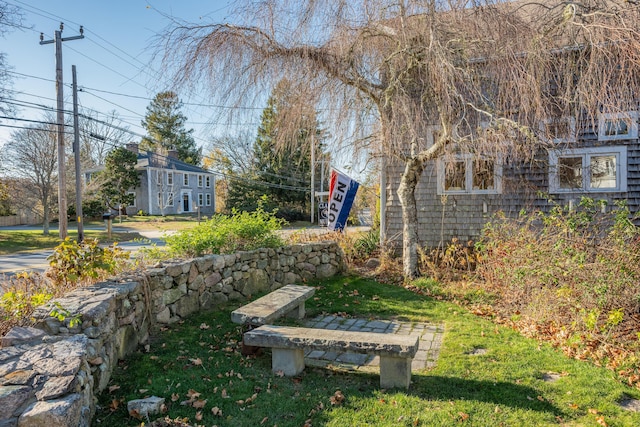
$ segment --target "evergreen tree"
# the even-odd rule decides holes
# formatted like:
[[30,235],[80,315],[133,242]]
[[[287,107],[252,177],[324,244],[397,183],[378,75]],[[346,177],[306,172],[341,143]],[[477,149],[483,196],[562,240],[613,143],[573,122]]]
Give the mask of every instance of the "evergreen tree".
[[106,157],[104,171],[100,173],[100,193],[106,204],[112,209],[118,209],[122,206],[127,206],[133,203],[135,196],[128,193],[138,187],[140,183],[139,175],[135,168],[137,161],[137,155],[123,147],[119,147],[112,150]]
[[157,94],[147,108],[142,125],[147,131],[148,136],[143,138],[140,145],[142,149],[157,152],[164,152],[168,150],[177,150],[178,158],[187,163],[199,166],[201,161],[201,149],[197,147],[192,135],[193,129],[186,130],[185,125],[187,117],[181,113],[182,103],[175,92],[165,91]]
[[[300,110],[290,111],[288,99],[292,96],[288,82],[282,81],[269,99],[266,108],[262,111],[261,121],[253,147],[253,161],[251,171],[230,182],[227,205],[242,210],[254,210],[260,200],[266,199],[265,209],[277,208],[281,216],[291,220],[303,219],[309,212],[309,193],[293,188],[308,188],[310,183],[311,165],[311,142],[314,137],[316,153],[320,152],[321,133],[313,109],[309,107],[304,115]],[[270,184],[264,185],[251,181],[256,181]]]

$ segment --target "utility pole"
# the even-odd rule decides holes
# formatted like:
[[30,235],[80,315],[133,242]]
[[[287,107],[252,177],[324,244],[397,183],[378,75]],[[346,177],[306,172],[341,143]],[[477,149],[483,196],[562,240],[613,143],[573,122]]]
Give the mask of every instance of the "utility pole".
[[66,188],[65,163],[64,121],[63,82],[62,59],[62,42],[80,39],[84,38],[82,25],[80,28],[80,35],[70,37],[62,38],[62,32],[65,25],[61,22],[60,29],[55,31],[55,36],[53,40],[44,40],[44,33],[40,34],[40,45],[55,43],[56,65],[57,112],[58,157],[58,191],[59,213],[59,237],[64,240],[67,236],[67,211]]
[[311,194],[310,198],[311,206],[311,214],[310,216],[311,222],[312,227],[314,223],[314,213],[315,205],[314,207],[315,197],[315,139],[313,133],[311,135]]
[[74,128],[74,134],[73,147],[75,166],[75,179],[76,201],[76,208],[77,226],[78,234],[77,241],[82,242],[84,238],[83,227],[82,194],[82,188],[79,141],[79,119],[78,108],[77,81],[76,66],[72,64],[73,94],[73,106]]

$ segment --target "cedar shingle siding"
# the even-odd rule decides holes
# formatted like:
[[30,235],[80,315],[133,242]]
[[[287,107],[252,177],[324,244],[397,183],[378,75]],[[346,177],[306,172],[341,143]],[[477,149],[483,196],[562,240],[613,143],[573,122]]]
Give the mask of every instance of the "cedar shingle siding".
[[[517,217],[522,210],[538,210],[547,211],[556,203],[564,207],[571,203],[578,204],[583,195],[597,200],[606,200],[611,207],[616,200],[626,200],[632,214],[640,211],[640,146],[637,139],[621,139],[609,141],[598,141],[598,128],[589,122],[577,124],[577,142],[556,144],[557,149],[569,148],[626,147],[626,168],[627,192],[587,192],[575,191],[550,194],[549,177],[549,150],[541,148],[535,158],[525,163],[505,159],[502,170],[502,190],[500,194],[460,194],[438,195],[437,161],[429,161],[416,189],[420,244],[427,247],[433,247],[450,242],[452,238],[457,238],[461,241],[474,240],[478,238],[485,223],[496,213],[502,211],[507,217]],[[387,167],[386,236],[393,243],[400,246],[402,238],[402,215],[398,197],[396,193],[404,167],[401,162],[388,160]]]

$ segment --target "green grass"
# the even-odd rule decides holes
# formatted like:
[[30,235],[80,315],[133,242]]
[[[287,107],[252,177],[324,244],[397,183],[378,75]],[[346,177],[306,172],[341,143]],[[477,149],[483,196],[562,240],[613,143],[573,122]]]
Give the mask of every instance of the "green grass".
[[[173,325],[153,339],[148,353],[138,353],[118,365],[110,383],[111,389],[101,395],[93,425],[118,426],[139,426],[143,422],[128,416],[126,401],[154,395],[166,398],[169,418],[189,418],[191,425],[222,426],[303,426],[308,419],[311,426],[448,426],[452,425],[487,426],[544,426],[548,425],[597,426],[599,416],[610,426],[640,426],[640,414],[623,410],[616,403],[628,396],[639,399],[640,393],[615,381],[611,372],[584,362],[568,359],[558,351],[469,313],[463,308],[415,294],[401,288],[358,278],[335,278],[318,283],[315,298],[307,303],[308,316],[331,313],[367,318],[392,318],[445,324],[445,336],[435,369],[413,372],[410,390],[380,390],[378,374],[356,373],[308,367],[297,377],[279,377],[271,372],[269,351],[256,358],[244,357],[239,353],[240,328],[230,322],[230,313],[238,304],[225,306],[217,311],[197,314],[180,324]],[[189,390],[200,393],[202,420],[197,420],[197,409],[187,403]],[[562,374],[556,382],[545,382],[542,377],[549,372]],[[340,389],[345,400],[334,405],[331,398]],[[221,410],[222,416],[214,416],[211,411],[215,406]],[[485,354],[471,355],[474,349],[485,349]]]
[[[42,230],[0,230],[0,255],[4,255],[18,252],[51,249],[58,245],[61,241],[59,238],[57,230],[52,231],[49,235],[43,235]],[[133,240],[141,237],[138,233],[112,233],[112,237],[108,238],[106,231],[92,230],[85,230],[85,239],[91,239],[96,238],[102,243],[109,243]],[[72,239],[77,240],[77,231],[69,229],[68,236]]]

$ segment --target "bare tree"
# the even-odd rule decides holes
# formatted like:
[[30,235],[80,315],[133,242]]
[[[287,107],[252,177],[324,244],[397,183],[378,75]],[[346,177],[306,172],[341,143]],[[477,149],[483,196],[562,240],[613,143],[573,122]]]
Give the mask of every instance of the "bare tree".
[[[640,25],[638,5],[622,0],[593,0],[539,3],[473,0],[426,1],[420,0],[303,1],[270,0],[247,3],[247,9],[238,8],[237,24],[190,25],[179,22],[167,32],[162,45],[164,65],[174,70],[178,83],[196,86],[204,81],[216,100],[228,106],[247,105],[252,96],[264,97],[282,77],[297,83],[300,100],[316,102],[324,110],[333,133],[355,131],[357,148],[364,148],[404,170],[396,192],[402,208],[404,275],[409,278],[417,276],[418,221],[415,191],[428,161],[460,151],[502,156],[506,160],[531,160],[544,145],[535,133],[541,120],[567,113],[593,122],[599,110],[624,111],[636,106],[640,63]],[[432,144],[427,139],[426,125],[437,125],[439,132]]]
[[94,167],[104,165],[107,154],[115,147],[122,146],[129,142],[129,138],[128,127],[123,124],[118,117],[118,113],[115,110],[110,112],[106,118],[100,119],[93,111],[86,111],[81,114],[82,119],[80,123],[80,144],[84,167]]
[[26,208],[43,217],[43,231],[44,235],[49,235],[49,224],[51,213],[55,200],[57,177],[57,154],[56,129],[54,125],[43,125],[39,127],[33,127],[20,130],[12,133],[11,140],[5,146],[3,152],[4,161],[11,176],[19,179],[11,180],[15,184],[19,184],[19,187],[10,189],[15,206]]
[[[22,15],[19,7],[8,3],[4,1],[0,1],[0,38],[10,31],[21,26],[23,16]],[[12,108],[9,104],[5,103],[10,97],[8,93],[9,91],[11,80],[9,73],[10,68],[7,62],[7,58],[5,53],[0,50],[0,112],[6,112],[12,110]]]

